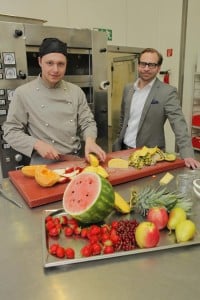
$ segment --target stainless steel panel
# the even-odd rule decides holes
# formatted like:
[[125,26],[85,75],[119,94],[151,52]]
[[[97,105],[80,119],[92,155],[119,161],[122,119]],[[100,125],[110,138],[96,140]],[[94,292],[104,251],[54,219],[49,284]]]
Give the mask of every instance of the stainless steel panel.
[[27,44],[25,45],[31,45],[33,46],[40,45],[43,39],[45,38],[52,37],[56,37],[67,43],[68,47],[88,48],[92,48],[91,31],[92,30],[86,29],[80,29],[64,28],[45,26],[28,24],[24,24],[24,28],[26,39],[25,43]]

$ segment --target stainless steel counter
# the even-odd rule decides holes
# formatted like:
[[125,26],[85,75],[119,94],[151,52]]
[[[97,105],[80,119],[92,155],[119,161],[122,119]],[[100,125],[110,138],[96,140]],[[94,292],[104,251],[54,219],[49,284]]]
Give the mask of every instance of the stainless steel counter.
[[[52,204],[30,209],[23,200],[8,179],[3,179],[3,188],[11,197],[23,204],[23,208],[19,208],[4,199],[0,196],[0,222],[1,226],[0,233],[0,300],[8,300],[12,299],[17,300],[42,300],[44,299],[53,300],[57,299],[62,300],[120,300],[133,299],[142,300],[146,299],[155,300],[189,300],[187,299],[198,300],[200,297],[200,245],[184,247],[173,249],[122,257],[52,268],[48,269],[44,269],[42,263],[42,212],[46,209],[57,209],[62,207],[61,201]],[[140,187],[160,179],[165,174],[158,174],[156,178],[150,177],[114,187],[119,192],[127,199],[129,198],[131,189],[135,186]],[[195,213],[200,214],[200,200],[194,198],[195,204]],[[172,172],[175,175],[188,169],[179,169]],[[172,189],[175,181],[170,184]]]

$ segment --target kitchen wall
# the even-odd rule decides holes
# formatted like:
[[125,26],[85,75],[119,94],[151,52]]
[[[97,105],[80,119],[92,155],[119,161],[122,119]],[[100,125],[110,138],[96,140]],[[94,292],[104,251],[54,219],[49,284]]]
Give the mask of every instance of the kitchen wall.
[[[178,88],[179,78],[180,56],[181,22],[182,18],[182,4],[187,2],[186,0],[153,0],[149,1],[145,0],[103,0],[99,1],[93,0],[59,0],[55,1],[49,0],[35,0],[31,2],[26,0],[0,0],[0,13],[30,18],[36,18],[46,20],[46,25],[62,27],[81,28],[106,28],[112,30],[112,41],[107,42],[110,45],[115,45],[133,47],[154,47],[158,49],[163,53],[164,59],[162,70],[170,70],[170,83]],[[197,55],[200,51],[200,41],[198,31],[200,24],[200,19],[198,15],[200,8],[200,0],[188,0],[188,13],[186,44],[185,61],[183,81],[183,108],[189,127],[191,120],[192,92],[193,86],[193,76],[197,59]],[[174,146],[174,138],[167,124],[167,138],[168,150],[173,150]],[[173,55],[168,58],[166,54],[168,48],[173,49]]]

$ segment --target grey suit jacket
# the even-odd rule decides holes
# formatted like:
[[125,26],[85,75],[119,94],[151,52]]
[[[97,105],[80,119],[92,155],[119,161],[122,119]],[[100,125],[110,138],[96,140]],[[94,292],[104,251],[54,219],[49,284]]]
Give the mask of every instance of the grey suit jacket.
[[[151,147],[157,146],[161,149],[165,150],[165,142],[164,125],[167,119],[168,119],[172,129],[175,135],[176,143],[179,149],[180,154],[182,158],[190,157],[194,157],[194,153],[191,142],[191,137],[189,134],[187,126],[180,104],[178,97],[176,88],[162,82],[157,78],[154,83],[148,97],[147,98],[143,110],[140,121],[136,141],[136,147],[140,147],[144,146]],[[124,89],[121,107],[120,123],[119,134],[113,145],[113,151],[117,151],[122,149],[123,140],[128,123],[130,111],[131,102],[134,91],[133,83],[126,85]]]

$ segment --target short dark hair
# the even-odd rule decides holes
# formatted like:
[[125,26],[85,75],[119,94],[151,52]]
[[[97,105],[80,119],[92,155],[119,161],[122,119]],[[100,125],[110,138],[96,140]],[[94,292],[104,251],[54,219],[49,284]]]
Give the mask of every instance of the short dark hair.
[[156,53],[158,57],[158,62],[157,62],[159,66],[161,66],[163,61],[163,57],[161,53],[155,49],[153,48],[147,48],[143,50],[139,55],[138,61],[140,62],[140,57],[141,59],[142,54],[147,53]]

